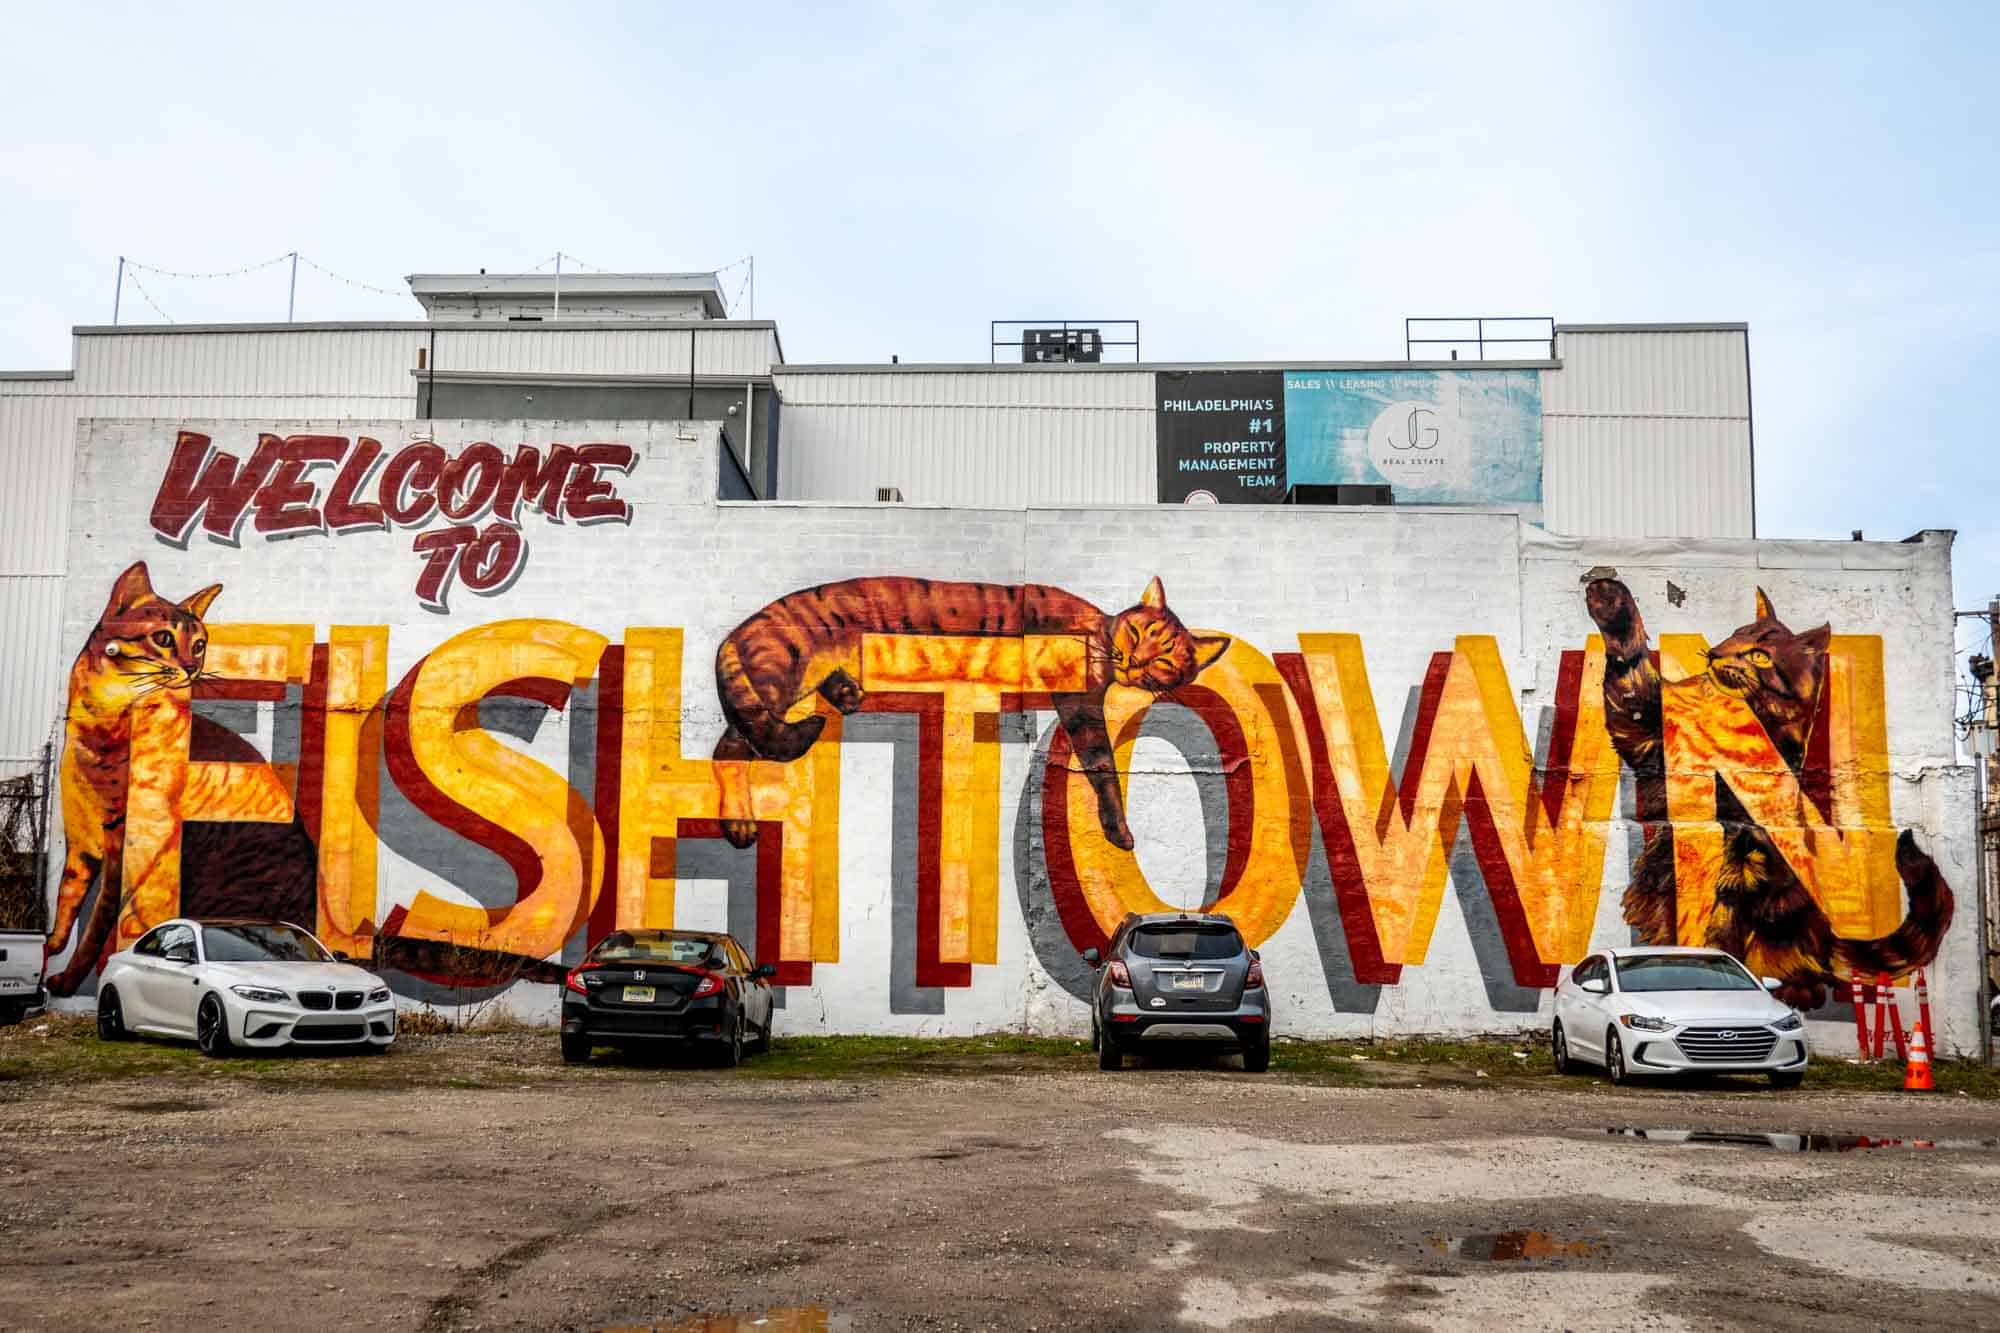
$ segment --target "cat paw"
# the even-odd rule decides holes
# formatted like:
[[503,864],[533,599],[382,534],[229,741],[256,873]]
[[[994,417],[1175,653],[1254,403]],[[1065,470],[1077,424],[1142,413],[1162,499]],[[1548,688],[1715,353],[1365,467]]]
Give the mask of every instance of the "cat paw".
[[1616,579],[1600,579],[1591,581],[1585,592],[1586,608],[1593,621],[1605,635],[1609,644],[1615,648],[1643,635],[1642,622],[1636,603],[1627,587]]
[[857,681],[844,670],[836,669],[820,683],[817,691],[843,715],[852,714],[860,708],[865,699],[865,694]]
[[756,842],[759,834],[758,821],[745,819],[725,819],[720,822],[723,836],[732,846],[741,849],[750,847]]

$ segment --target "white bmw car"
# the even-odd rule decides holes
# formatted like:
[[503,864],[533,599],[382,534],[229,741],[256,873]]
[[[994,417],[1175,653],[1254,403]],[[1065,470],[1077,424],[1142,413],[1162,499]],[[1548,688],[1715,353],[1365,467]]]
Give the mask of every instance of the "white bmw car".
[[117,1041],[134,1034],[194,1039],[205,1054],[221,1058],[237,1048],[270,1049],[293,1044],[345,1044],[386,1051],[397,1033],[393,996],[380,977],[328,951],[310,932],[291,924],[270,920],[181,918],[161,924],[105,962],[97,989],[97,1027],[100,1038]]
[[1578,963],[1556,988],[1552,1046],[1557,1072],[1570,1073],[1582,1060],[1603,1066],[1612,1083],[1623,1083],[1631,1076],[1693,1073],[1765,1073],[1777,1087],[1797,1087],[1807,1067],[1808,1047],[1803,1017],[1767,993],[1781,983],[1768,977],[1760,983],[1733,957],[1719,950],[1681,947],[1603,949]]

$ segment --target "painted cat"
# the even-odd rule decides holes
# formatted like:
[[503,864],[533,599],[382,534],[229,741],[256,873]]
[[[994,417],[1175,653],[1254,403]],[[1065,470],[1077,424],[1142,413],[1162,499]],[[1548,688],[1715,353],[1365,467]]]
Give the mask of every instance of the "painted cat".
[[1921,851],[1907,829],[1898,839],[1895,861],[1909,900],[1905,920],[1889,935],[1870,940],[1843,939],[1764,829],[1752,820],[1726,783],[1718,783],[1715,816],[1727,832],[1714,887],[1716,907],[1701,941],[1679,939],[1676,863],[1668,812],[1662,736],[1663,692],[1717,689],[1745,701],[1788,766],[1803,778],[1808,747],[1825,685],[1830,626],[1795,633],[1782,623],[1761,588],[1756,593],[1755,618],[1708,651],[1706,675],[1669,683],[1660,677],[1638,608],[1627,587],[1614,578],[1592,578],[1586,589],[1586,607],[1606,640],[1604,703],[1607,729],[1617,753],[1634,774],[1639,817],[1646,829],[1645,846],[1624,899],[1625,917],[1643,944],[1698,943],[1729,951],[1756,973],[1782,979],[1781,999],[1801,1009],[1823,1005],[1828,983],[1905,974],[1933,960],[1954,913],[1954,896],[1933,861]]
[[[195,682],[207,674],[207,610],[223,589],[213,584],[177,602],[155,592],[144,562],[131,565],[115,580],[104,611],[88,636],[70,672],[60,779],[66,854],[48,941],[48,955],[57,956],[70,941],[94,885],[98,888],[70,963],[47,981],[53,995],[73,995],[115,944],[116,923],[129,898],[124,862],[127,810],[135,796],[161,797],[132,785],[171,781],[167,773],[134,775],[130,764],[135,705],[155,694],[188,708]],[[179,897],[179,909],[191,913],[272,915],[312,924],[316,865],[310,840],[294,818],[290,823],[191,823],[181,830],[181,873],[188,890]],[[226,729],[197,716],[191,718],[190,754],[198,758],[257,760],[255,749]],[[154,809],[172,809],[170,798],[147,801]]]
[[[861,646],[866,634],[973,636],[1075,635],[1086,641],[1086,689],[1053,695],[1054,707],[1096,796],[1105,839],[1123,849],[1133,848],[1102,706],[1111,683],[1163,694],[1187,684],[1228,650],[1228,637],[1192,634],[1168,607],[1160,579],[1152,578],[1137,605],[1112,615],[1055,586],[941,582],[905,577],[873,577],[816,586],[782,597],[746,619],[719,646],[716,659],[717,691],[729,727],[713,752],[718,763],[759,759],[790,761],[806,753],[826,725],[821,713],[789,721],[786,714],[815,692],[844,715],[862,707]],[[722,831],[739,848],[756,840],[757,824],[725,806]]]

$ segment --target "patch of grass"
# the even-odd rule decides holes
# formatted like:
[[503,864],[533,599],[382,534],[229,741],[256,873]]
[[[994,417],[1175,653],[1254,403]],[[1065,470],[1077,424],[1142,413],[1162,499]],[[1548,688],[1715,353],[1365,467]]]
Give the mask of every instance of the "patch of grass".
[[[505,1023],[437,1035],[403,1034],[388,1056],[310,1051],[209,1061],[190,1044],[156,1041],[101,1042],[89,1017],[51,1015],[0,1031],[0,1089],[11,1097],[29,1085],[135,1079],[195,1086],[224,1080],[276,1090],[451,1088],[567,1088],[580,1079],[653,1080],[665,1077],[852,1080],[917,1076],[1059,1073],[1094,1074],[1094,1058],[1086,1041],[1006,1033],[934,1038],[869,1036],[780,1037],[771,1052],[749,1058],[733,1075],[704,1069],[698,1052],[600,1059],[585,1069],[562,1065],[553,1029]],[[1554,1074],[1546,1039],[1535,1036],[1274,1043],[1271,1080],[1328,1086],[1587,1089],[1603,1083],[1601,1072],[1566,1078]],[[1803,1085],[1808,1092],[1884,1092],[1901,1090],[1902,1070],[1898,1064],[1855,1065],[1836,1058],[1813,1062]],[[1940,1094],[2000,1100],[2000,1072],[1971,1062],[1940,1061],[1934,1071]],[[1206,1077],[1231,1068],[1197,1050],[1161,1061]],[[1680,1085],[1724,1090],[1762,1088],[1763,1080],[1737,1077]]]

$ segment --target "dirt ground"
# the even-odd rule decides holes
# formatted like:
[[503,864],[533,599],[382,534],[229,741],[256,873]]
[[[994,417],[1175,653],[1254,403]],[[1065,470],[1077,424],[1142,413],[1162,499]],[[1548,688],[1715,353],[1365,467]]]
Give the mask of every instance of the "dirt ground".
[[[565,1070],[545,1035],[413,1040],[392,1056],[215,1066],[169,1048],[132,1048],[144,1074],[99,1067],[60,1078],[26,1062],[0,1068],[0,1327],[31,1329],[695,1329],[1616,1328],[1974,1328],[2000,1325],[2000,1156],[1995,1102],[1845,1090],[1777,1094],[1750,1082],[1623,1091],[1584,1081],[1474,1079],[1368,1087],[1199,1065],[1097,1073],[1084,1052],[939,1072],[765,1076],[642,1063]],[[1680,1145],[1606,1134],[1615,1127],[1842,1133],[1938,1140],[1938,1145],[1787,1154],[1760,1147]]]

